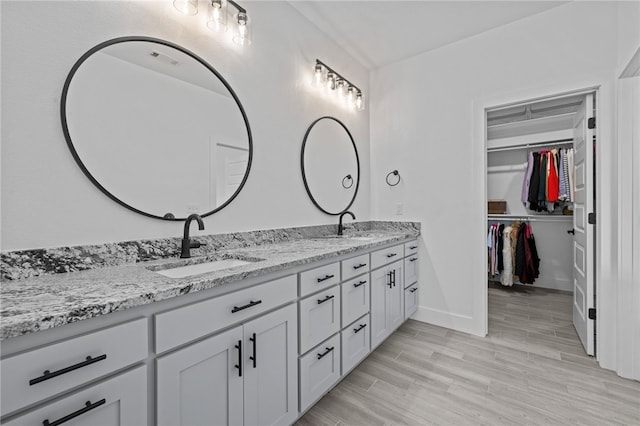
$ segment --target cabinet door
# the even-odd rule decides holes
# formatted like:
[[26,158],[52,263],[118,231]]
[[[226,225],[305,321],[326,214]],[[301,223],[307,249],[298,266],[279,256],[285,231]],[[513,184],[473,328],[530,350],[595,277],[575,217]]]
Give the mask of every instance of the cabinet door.
[[342,327],[345,327],[368,312],[370,308],[370,293],[369,274],[364,274],[359,277],[349,281],[342,283],[341,288],[342,314]]
[[401,260],[375,271],[371,273],[371,345],[372,349],[379,345],[392,331],[404,321],[404,317],[403,268],[403,261]]
[[300,317],[300,353],[302,354],[340,330],[340,287],[336,286],[299,301]]
[[244,355],[245,364],[244,387],[244,425],[252,425],[291,424],[297,417],[297,400],[298,394],[297,371],[297,314],[296,305],[292,304],[248,323],[244,325],[244,340],[246,349]]
[[242,346],[243,341],[242,326],[238,327],[157,359],[157,424],[162,425],[210,425],[243,424],[243,375],[245,367],[242,362],[242,356],[246,348]]
[[41,408],[37,409],[3,424],[10,426],[53,424],[105,426],[128,425],[147,425],[147,380],[146,367],[142,366],[116,377],[92,386]]

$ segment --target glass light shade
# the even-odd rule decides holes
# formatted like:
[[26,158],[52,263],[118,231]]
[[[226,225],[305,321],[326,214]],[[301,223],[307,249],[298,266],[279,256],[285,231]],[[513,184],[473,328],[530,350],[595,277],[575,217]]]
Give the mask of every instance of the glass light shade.
[[355,106],[355,91],[353,87],[348,87],[347,91],[346,100],[348,104],[348,105],[356,107]]
[[234,20],[236,24],[235,33],[233,37],[233,41],[237,44],[246,46],[251,44],[251,28],[248,16],[245,12],[239,12],[234,16]]
[[332,72],[328,72],[327,75],[327,82],[326,80],[328,90],[334,90],[335,88],[336,81],[335,80],[335,74]]
[[314,86],[320,86],[323,80],[323,69],[321,65],[320,64],[316,64],[314,68],[314,72],[313,83]]
[[197,0],[174,0],[173,3],[175,9],[182,13],[186,15],[195,15],[198,13]]
[[357,110],[363,110],[364,108],[364,101],[363,96],[361,92],[358,92],[356,95],[355,102],[355,106]]
[[344,99],[346,94],[346,82],[343,80],[341,79],[337,81],[336,88],[337,93],[340,98],[340,99]]
[[207,26],[210,30],[218,32],[223,32],[227,31],[228,4],[227,0],[212,0],[209,8],[208,6]]

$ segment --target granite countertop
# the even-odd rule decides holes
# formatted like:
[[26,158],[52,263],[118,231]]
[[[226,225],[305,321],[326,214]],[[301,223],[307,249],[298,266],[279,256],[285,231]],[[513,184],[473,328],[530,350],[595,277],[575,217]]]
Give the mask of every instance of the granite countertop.
[[[45,275],[16,280],[3,280],[0,295],[0,340],[6,339],[83,320],[190,293],[225,285],[230,285],[246,278],[256,277],[342,255],[416,237],[419,233],[419,227],[399,229],[381,229],[351,232],[346,238],[308,237],[246,247],[216,250],[198,257],[198,250],[193,250],[194,257],[190,259],[166,258],[166,259],[124,264],[74,272]],[[200,262],[204,259],[237,258],[250,260],[261,259],[247,264],[217,271],[181,278],[170,278],[153,271],[177,264],[192,264]]]

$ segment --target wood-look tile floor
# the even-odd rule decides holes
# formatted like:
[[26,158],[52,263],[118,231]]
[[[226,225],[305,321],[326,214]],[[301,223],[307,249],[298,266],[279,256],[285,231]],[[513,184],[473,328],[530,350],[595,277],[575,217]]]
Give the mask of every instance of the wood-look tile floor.
[[640,425],[640,382],[620,378],[613,372],[599,368],[594,359],[585,354],[572,324],[571,294],[523,286],[511,289],[489,286],[489,336],[483,338],[411,320],[402,326],[298,421],[296,425],[426,425]]

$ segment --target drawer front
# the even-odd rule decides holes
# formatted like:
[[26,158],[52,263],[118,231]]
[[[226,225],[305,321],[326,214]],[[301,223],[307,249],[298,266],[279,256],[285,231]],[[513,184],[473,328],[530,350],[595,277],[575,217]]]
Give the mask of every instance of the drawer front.
[[344,329],[341,334],[342,354],[342,375],[347,373],[369,354],[370,350],[370,338],[369,313],[359,319],[349,326]]
[[404,244],[393,246],[385,249],[379,250],[371,253],[371,268],[374,269],[384,265],[388,264],[404,257]]
[[405,310],[404,318],[407,319],[413,314],[417,311],[419,299],[419,292],[417,283],[409,287],[404,290],[405,294],[405,302],[404,306]]
[[145,359],[149,352],[148,322],[143,318],[115,326],[4,359],[0,364],[1,378],[1,399],[2,415],[6,414],[97,378]]
[[64,422],[55,423],[71,415],[69,424],[82,425],[147,425],[147,390],[146,367],[142,366],[124,374],[95,385],[28,413],[3,424],[7,426],[42,425],[47,420],[49,424],[60,424]]
[[405,256],[409,256],[418,253],[418,245],[417,240],[413,240],[404,244]]
[[314,295],[308,297],[299,302],[300,322],[300,353],[302,354],[340,330],[340,286],[334,286],[334,287]]
[[405,288],[409,286],[416,283],[418,279],[418,265],[419,263],[417,255],[412,255],[405,258],[404,263],[405,274],[404,278],[404,282]]
[[245,320],[255,315],[265,312],[295,299],[296,295],[296,275],[286,277],[200,302],[155,315],[156,333],[156,353],[161,353],[167,350],[209,334],[228,326]]
[[306,410],[311,404],[317,400],[333,386],[340,379],[340,335],[338,334],[331,338],[316,347],[306,355],[300,358],[299,364],[300,384],[300,411]]
[[370,270],[369,254],[365,254],[360,256],[341,261],[342,273],[342,280],[344,281],[351,278],[367,272]]
[[344,327],[356,320],[356,319],[369,312],[370,306],[370,277],[368,273],[342,283],[341,285],[342,305],[342,327]]
[[303,297],[307,295],[339,283],[340,281],[340,264],[336,262],[332,264],[324,266],[300,273],[300,296]]

